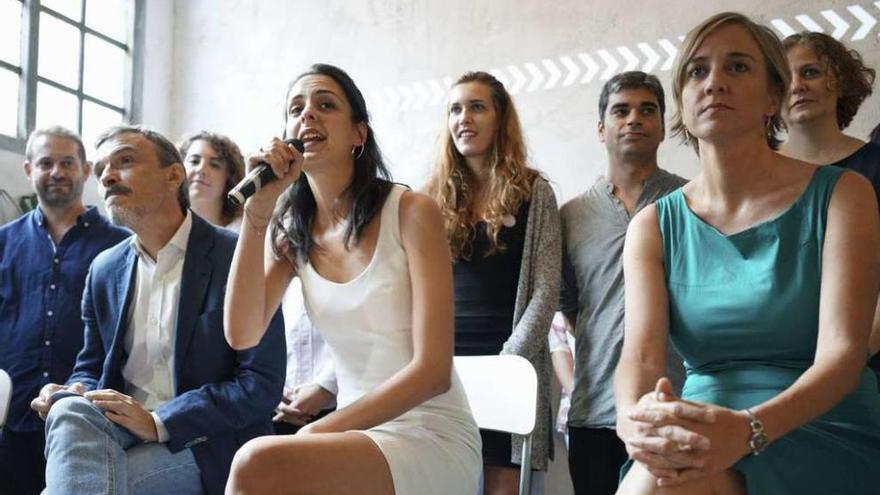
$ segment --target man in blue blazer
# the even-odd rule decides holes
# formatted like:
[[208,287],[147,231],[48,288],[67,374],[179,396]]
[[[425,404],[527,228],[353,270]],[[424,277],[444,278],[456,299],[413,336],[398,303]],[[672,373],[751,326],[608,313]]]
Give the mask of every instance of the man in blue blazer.
[[235,234],[207,223],[189,210],[185,173],[179,153],[167,139],[145,128],[123,126],[110,129],[98,139],[94,170],[111,220],[132,230],[136,235],[99,255],[92,264],[83,297],[84,345],[67,385],[47,384],[31,405],[46,419],[47,493],[222,493],[234,454],[249,439],[272,432],[270,416],[282,393],[286,358],[282,318],[278,312],[259,346],[237,353],[226,344],[223,329],[223,304],[226,281],[236,242]]

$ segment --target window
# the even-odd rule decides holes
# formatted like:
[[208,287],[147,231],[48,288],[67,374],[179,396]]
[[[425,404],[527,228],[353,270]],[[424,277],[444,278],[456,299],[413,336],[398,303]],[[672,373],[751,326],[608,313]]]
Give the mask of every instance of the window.
[[35,128],[56,124],[62,125],[80,133],[89,148],[97,134],[112,125],[136,120],[133,88],[136,60],[135,32],[143,0],[0,0],[0,147],[22,152],[27,134]]

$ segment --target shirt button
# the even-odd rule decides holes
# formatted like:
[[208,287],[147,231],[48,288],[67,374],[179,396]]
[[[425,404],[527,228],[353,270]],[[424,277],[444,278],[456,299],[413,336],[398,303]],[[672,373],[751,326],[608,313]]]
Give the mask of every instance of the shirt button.
[[49,346],[51,345],[51,341],[49,340],[47,340],[44,342],[45,346]]
[[88,228],[89,227],[89,223],[88,222],[84,222],[84,227]]
[[50,311],[47,311],[47,316],[51,317],[54,314],[52,310],[48,310]]
[[45,371],[42,373],[43,377],[47,377],[49,376],[49,372]]
[[57,257],[56,256],[53,260],[55,264],[56,264],[60,263],[60,259]]
[[56,289],[56,285],[54,284],[50,284],[50,290],[54,290]]

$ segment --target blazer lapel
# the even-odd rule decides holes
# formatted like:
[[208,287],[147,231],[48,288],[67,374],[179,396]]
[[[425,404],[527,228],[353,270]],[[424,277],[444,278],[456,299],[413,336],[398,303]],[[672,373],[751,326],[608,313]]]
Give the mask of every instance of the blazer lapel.
[[[109,309],[111,313],[110,322],[112,331],[112,335],[104,335],[105,339],[110,338],[112,343],[110,347],[108,368],[110,372],[106,378],[105,387],[123,390],[124,384],[121,372],[124,361],[125,350],[123,345],[128,328],[128,316],[133,296],[134,283],[136,275],[137,257],[134,249],[130,245],[124,255],[123,264],[116,273],[113,283],[116,297]],[[118,313],[112,314],[115,309]]]
[[199,318],[203,311],[205,300],[211,280],[211,274],[213,269],[210,254],[214,244],[214,232],[208,223],[192,212],[192,227],[186,250],[182,275],[175,340],[174,359],[175,383],[183,367]]

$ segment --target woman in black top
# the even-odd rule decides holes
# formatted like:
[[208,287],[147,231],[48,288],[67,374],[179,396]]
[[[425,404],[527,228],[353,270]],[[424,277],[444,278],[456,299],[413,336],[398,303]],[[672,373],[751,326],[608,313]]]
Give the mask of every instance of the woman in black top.
[[[438,202],[444,215],[453,263],[455,294],[455,355],[482,355],[517,354],[531,361],[538,373],[541,391],[549,390],[550,362],[546,336],[558,298],[559,275],[558,212],[552,191],[538,171],[527,166],[526,150],[517,114],[509,94],[499,81],[486,72],[465,73],[453,86],[447,109],[447,131],[440,136],[439,151],[427,190]],[[514,463],[521,441],[503,433],[482,431],[485,495],[517,493],[520,466]],[[538,418],[534,436],[532,469],[546,469],[550,440],[549,392],[546,398],[539,394]],[[537,248],[536,238],[557,239],[551,248]]]

